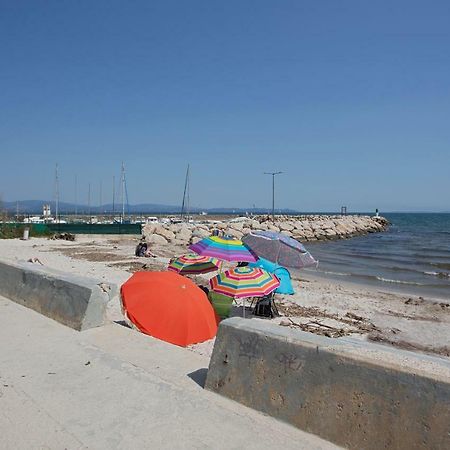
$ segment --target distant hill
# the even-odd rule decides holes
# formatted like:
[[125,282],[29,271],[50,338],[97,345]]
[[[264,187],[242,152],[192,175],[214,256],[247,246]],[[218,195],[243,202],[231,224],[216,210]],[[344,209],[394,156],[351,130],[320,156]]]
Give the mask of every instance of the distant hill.
[[[121,204],[114,204],[114,208],[112,204],[106,204],[99,206],[77,205],[73,203],[63,202],[59,202],[59,212],[62,214],[73,214],[76,210],[78,214],[86,214],[90,213],[95,214],[107,212],[110,213],[114,211],[117,213],[121,212]],[[25,201],[13,202],[3,202],[2,208],[12,213],[16,212],[18,202],[19,214],[42,214],[42,206],[45,204],[50,204],[52,213],[55,211],[55,201],[41,200],[23,200]],[[173,213],[180,212],[180,207],[170,205],[154,204],[138,204],[136,205],[125,205],[125,212],[130,214],[143,213],[154,213],[158,212],[163,213]]]
[[[0,205],[0,209],[3,209],[15,215],[18,203],[19,214],[42,214],[42,206],[45,204],[50,204],[52,213],[53,214],[55,210],[55,202],[46,200],[26,200],[17,202],[4,202]],[[125,205],[125,214],[176,214],[181,212],[181,207],[172,205],[145,203],[143,204],[129,205]],[[74,214],[76,210],[78,214],[95,214],[106,213],[111,214],[113,211],[113,204],[107,204],[100,206],[91,206],[90,208],[86,205],[77,205],[73,203],[63,202],[59,202],[59,214]],[[204,211],[210,214],[243,214],[247,212],[255,214],[265,214],[269,211],[267,209],[255,208],[246,209],[242,208],[205,208],[191,207],[190,212],[195,214]],[[295,214],[297,211],[289,209],[277,209],[275,212],[285,214]],[[114,210],[117,215],[121,212],[121,204],[114,204]]]

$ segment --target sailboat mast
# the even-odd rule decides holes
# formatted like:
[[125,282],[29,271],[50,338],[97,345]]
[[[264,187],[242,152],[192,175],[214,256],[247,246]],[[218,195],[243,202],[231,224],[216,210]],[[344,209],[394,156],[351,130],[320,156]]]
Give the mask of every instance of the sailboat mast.
[[114,223],[115,209],[115,177],[113,174],[112,181],[112,211],[113,221]]
[[187,184],[186,201],[187,219],[189,222],[190,208],[190,168],[188,164],[187,173]]
[[78,202],[77,185],[77,175],[75,175],[75,216],[77,216],[78,208]]
[[55,171],[55,218],[56,222],[58,222],[59,208],[59,186],[58,169],[58,165],[56,162]]
[[99,214],[103,213],[102,212],[102,180],[100,180],[99,197]]
[[181,220],[183,220],[185,211],[186,211],[186,208],[189,215],[189,171],[190,167],[188,163],[186,174],[184,189],[183,196],[181,211]]

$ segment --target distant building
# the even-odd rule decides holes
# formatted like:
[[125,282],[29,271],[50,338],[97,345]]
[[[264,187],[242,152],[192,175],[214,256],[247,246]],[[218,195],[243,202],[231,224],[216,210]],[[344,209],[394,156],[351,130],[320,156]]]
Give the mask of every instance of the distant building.
[[43,207],[43,215],[44,219],[46,219],[50,218],[51,214],[51,208],[49,204],[44,204]]

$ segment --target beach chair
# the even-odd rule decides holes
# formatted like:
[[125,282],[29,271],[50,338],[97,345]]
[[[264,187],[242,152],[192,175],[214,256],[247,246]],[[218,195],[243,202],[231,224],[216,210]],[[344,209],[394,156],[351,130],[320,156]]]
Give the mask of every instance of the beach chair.
[[233,302],[233,298],[211,291],[210,290],[208,297],[217,315],[222,319],[228,318],[230,314]]

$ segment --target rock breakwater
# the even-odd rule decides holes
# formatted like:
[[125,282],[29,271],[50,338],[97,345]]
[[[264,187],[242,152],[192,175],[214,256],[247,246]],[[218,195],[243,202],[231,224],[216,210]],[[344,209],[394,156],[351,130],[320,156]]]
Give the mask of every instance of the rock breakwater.
[[176,245],[186,245],[197,241],[212,234],[217,229],[219,234],[232,236],[238,239],[253,230],[268,230],[282,233],[304,242],[310,241],[342,239],[377,232],[381,232],[387,229],[389,222],[384,217],[348,215],[344,216],[336,215],[305,215],[303,216],[286,216],[276,217],[275,222],[265,216],[259,216],[250,218],[242,217],[226,220],[209,220],[193,223],[181,223],[175,224],[151,223],[143,225],[142,232],[148,242],[161,245],[169,242]]

